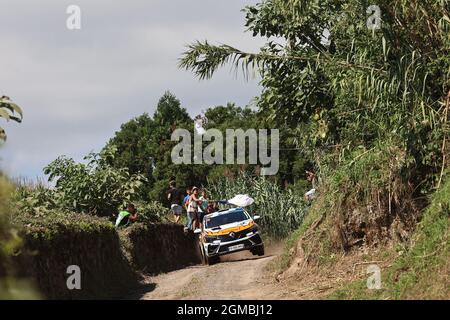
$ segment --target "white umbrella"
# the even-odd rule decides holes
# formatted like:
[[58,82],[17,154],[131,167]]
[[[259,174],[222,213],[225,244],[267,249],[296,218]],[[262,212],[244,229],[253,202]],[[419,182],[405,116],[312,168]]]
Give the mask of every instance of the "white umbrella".
[[228,200],[228,203],[234,205],[238,207],[246,207],[251,205],[254,203],[254,199],[249,196],[250,195],[244,195],[241,194],[237,195],[233,198]]

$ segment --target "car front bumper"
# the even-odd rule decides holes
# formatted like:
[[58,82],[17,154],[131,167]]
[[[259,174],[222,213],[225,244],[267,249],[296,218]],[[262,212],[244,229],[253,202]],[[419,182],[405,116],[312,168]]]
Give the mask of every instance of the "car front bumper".
[[209,243],[204,244],[206,254],[209,257],[219,256],[250,249],[259,246],[263,244],[262,240],[258,232],[256,232],[251,235],[243,238],[232,241],[223,242]]

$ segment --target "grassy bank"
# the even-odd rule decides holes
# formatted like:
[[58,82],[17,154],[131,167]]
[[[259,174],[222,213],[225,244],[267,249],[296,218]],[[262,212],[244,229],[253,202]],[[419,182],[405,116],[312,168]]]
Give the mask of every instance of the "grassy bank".
[[390,265],[382,271],[382,290],[367,290],[366,279],[360,279],[349,283],[332,294],[329,298],[346,299],[450,299],[449,279],[450,269],[450,240],[449,236],[450,230],[450,180],[437,192],[433,195],[430,205],[425,211],[423,218],[409,243],[395,247],[388,255],[393,259]]
[[[55,299],[79,299],[120,298],[139,286],[139,279],[143,273],[154,274],[165,272],[197,262],[194,238],[184,235],[182,226],[167,224],[137,223],[118,232],[109,220],[84,214],[47,212],[46,216],[18,214],[13,220],[20,230],[23,243],[19,251],[15,254],[14,263],[17,278],[31,279],[44,298]],[[66,283],[68,277],[67,268],[72,265],[80,266],[81,273],[81,290],[68,290]]]
[[[287,282],[294,282],[297,287],[317,283],[312,290],[315,298],[338,299],[449,299],[448,275],[450,274],[450,242],[449,238],[450,224],[449,218],[450,208],[450,182],[448,178],[446,183],[430,197],[429,204],[420,214],[421,218],[415,229],[402,240],[396,237],[376,244],[366,244],[356,245],[351,248],[338,247],[334,245],[337,241],[339,226],[335,224],[337,212],[333,209],[337,202],[331,193],[322,194],[312,205],[301,227],[295,231],[285,243],[285,250],[281,257],[272,264],[271,269],[278,271],[278,275]],[[382,284],[381,290],[369,290],[366,285],[369,276],[366,272],[366,267],[372,264],[380,265]]]
[[201,261],[196,245],[196,240],[192,233],[185,234],[183,225],[171,224],[149,224],[137,223],[119,232],[123,247],[128,260],[133,268],[148,274],[154,275],[159,273],[171,271],[185,267],[194,263],[200,263]]
[[[22,228],[23,247],[15,259],[18,276],[32,279],[44,297],[52,299],[78,299],[107,298],[118,297],[132,288],[137,286],[137,276],[122,253],[119,237],[111,223],[104,219],[81,214],[52,212],[51,214],[44,217],[21,214],[14,219],[15,223]],[[81,272],[81,290],[68,290],[66,283],[68,277],[67,268],[72,265],[80,266]]]

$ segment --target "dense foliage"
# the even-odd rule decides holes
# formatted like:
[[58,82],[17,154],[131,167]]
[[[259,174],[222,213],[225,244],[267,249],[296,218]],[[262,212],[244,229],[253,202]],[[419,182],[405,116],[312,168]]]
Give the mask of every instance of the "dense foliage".
[[[262,116],[281,129],[294,134],[297,145],[303,148],[319,166],[329,160],[340,161],[340,156],[357,148],[371,149],[378,141],[397,137],[403,142],[405,152],[413,157],[412,161],[405,164],[404,178],[419,186],[418,190],[428,190],[439,185],[441,170],[445,165],[445,154],[448,129],[448,107],[450,96],[450,33],[449,4],[447,0],[433,1],[378,1],[382,16],[382,24],[379,30],[368,29],[367,22],[369,16],[366,12],[368,5],[365,1],[337,1],[269,0],[246,8],[246,26],[255,36],[276,37],[277,42],[269,40],[260,53],[247,53],[226,45],[218,46],[198,42],[191,45],[183,56],[180,65],[191,70],[201,78],[210,78],[222,64],[229,62],[247,72],[252,68],[257,68],[262,76],[263,93],[257,102]],[[332,159],[323,159],[323,154],[337,155]]]
[[76,163],[74,160],[61,157],[49,164],[44,170],[45,174],[49,174],[49,182],[55,180],[55,186],[53,190],[53,198],[59,207],[76,212],[85,212],[100,215],[113,215],[119,206],[125,206],[128,202],[132,202],[138,198],[141,187],[146,178],[138,174],[131,175],[126,168],[116,169],[108,164],[108,160],[114,158],[115,149],[105,149],[99,154],[92,153],[85,157],[87,164],[81,163]]
[[260,224],[264,232],[271,237],[281,239],[300,226],[306,213],[307,206],[301,195],[295,193],[290,190],[284,190],[277,184],[264,177],[252,177],[246,174],[242,174],[234,178],[223,178],[214,182],[209,183],[208,190],[214,199],[229,199],[238,194],[245,193],[251,195],[255,202],[253,205],[247,208],[250,212],[261,216]]
[[35,299],[39,297],[36,292],[32,287],[29,282],[17,279],[13,265],[12,258],[22,247],[23,241],[19,234],[19,229],[12,224],[12,210],[10,200],[13,190],[13,186],[4,176],[0,174],[0,299]]
[[17,231],[12,228],[10,220],[11,218],[10,197],[13,190],[11,184],[6,180],[4,176],[0,176],[0,278],[8,273],[8,267],[7,263],[9,258],[20,243],[20,239],[17,234]]
[[[76,213],[88,213],[94,215],[113,217],[128,203],[134,202],[138,209],[140,221],[147,221],[151,222],[162,221],[167,211],[161,204],[154,202],[143,202],[141,195],[141,189],[146,178],[139,174],[130,174],[127,169],[117,169],[108,164],[110,160],[114,158],[115,149],[106,149],[98,154],[92,153],[86,157],[87,163],[77,163],[73,160],[61,157],[54,161],[46,167],[45,171],[49,176],[50,181],[55,180],[55,186],[51,188],[42,183],[35,184],[25,183],[19,183],[14,194],[14,203],[18,217],[16,219],[26,225],[26,221],[31,220],[53,223]],[[70,218],[67,223],[73,223]]]
[[414,224],[425,201],[423,196],[439,188],[449,161],[448,151],[449,137],[448,112],[450,104],[450,8],[448,0],[431,1],[413,0],[377,1],[382,16],[378,28],[371,27],[372,12],[367,12],[370,3],[361,0],[341,1],[267,0],[245,8],[247,29],[255,36],[267,37],[267,44],[258,53],[248,53],[227,45],[214,46],[207,42],[196,42],[188,46],[180,61],[180,67],[193,71],[199,78],[210,79],[218,68],[229,63],[246,74],[257,69],[262,79],[263,93],[258,99],[259,115],[266,125],[279,128],[295,147],[302,149],[305,159],[312,162],[320,178],[322,195],[328,198],[321,214],[332,216],[338,233],[342,235],[341,244],[345,249],[352,244],[367,241],[372,230],[385,230],[398,221],[401,226],[400,235]]
[[[257,170],[257,165],[239,165],[235,164],[213,165],[173,165],[171,158],[171,151],[175,144],[170,140],[172,132],[176,129],[183,128],[189,130],[194,136],[194,121],[186,112],[174,95],[170,93],[165,93],[158,103],[153,117],[144,114],[123,124],[121,128],[109,142],[107,146],[113,146],[117,148],[117,153],[111,164],[116,168],[129,168],[130,173],[142,173],[147,179],[143,191],[145,200],[151,199],[166,204],[166,193],[169,181],[175,178],[180,188],[205,185],[209,181],[236,176],[242,171],[254,174]],[[242,108],[230,103],[225,106],[215,106],[206,109],[202,115],[206,119],[204,129],[217,129],[225,135],[226,129],[263,129],[263,124],[257,112],[249,107]],[[283,155],[280,160],[280,170],[276,180],[282,185],[286,183],[297,184],[299,189],[304,192],[306,187],[304,183],[304,171],[309,168],[310,163],[296,149],[283,150]],[[293,146],[291,137],[286,134],[282,134],[282,144],[287,147]],[[205,141],[204,146],[208,145]]]
[[144,114],[122,125],[121,128],[107,144],[107,148],[112,146],[117,149],[116,157],[110,161],[111,165],[116,168],[129,168],[131,174],[142,174],[147,180],[142,189],[143,197],[146,200],[151,199],[163,202],[166,200],[165,193],[168,187],[168,182],[174,176],[180,185],[186,185],[194,183],[200,175],[195,175],[196,168],[185,166],[176,166],[172,163],[170,155],[171,150],[174,145],[170,140],[172,132],[175,128],[189,128],[192,130],[192,122],[185,109],[181,107],[180,103],[173,94],[167,92],[161,97],[153,117]]

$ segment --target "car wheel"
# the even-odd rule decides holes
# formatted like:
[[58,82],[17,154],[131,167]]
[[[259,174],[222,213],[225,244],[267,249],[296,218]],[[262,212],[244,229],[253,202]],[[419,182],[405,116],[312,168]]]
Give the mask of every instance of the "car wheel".
[[203,266],[204,265],[208,265],[208,259],[205,253],[203,245],[200,243],[199,242],[199,247],[201,254],[201,258]]
[[262,245],[258,246],[255,250],[255,254],[259,256],[264,256],[265,252],[264,245]]
[[207,257],[207,264],[209,265],[213,265],[219,262],[220,262],[220,258],[219,256],[215,256],[213,257]]

